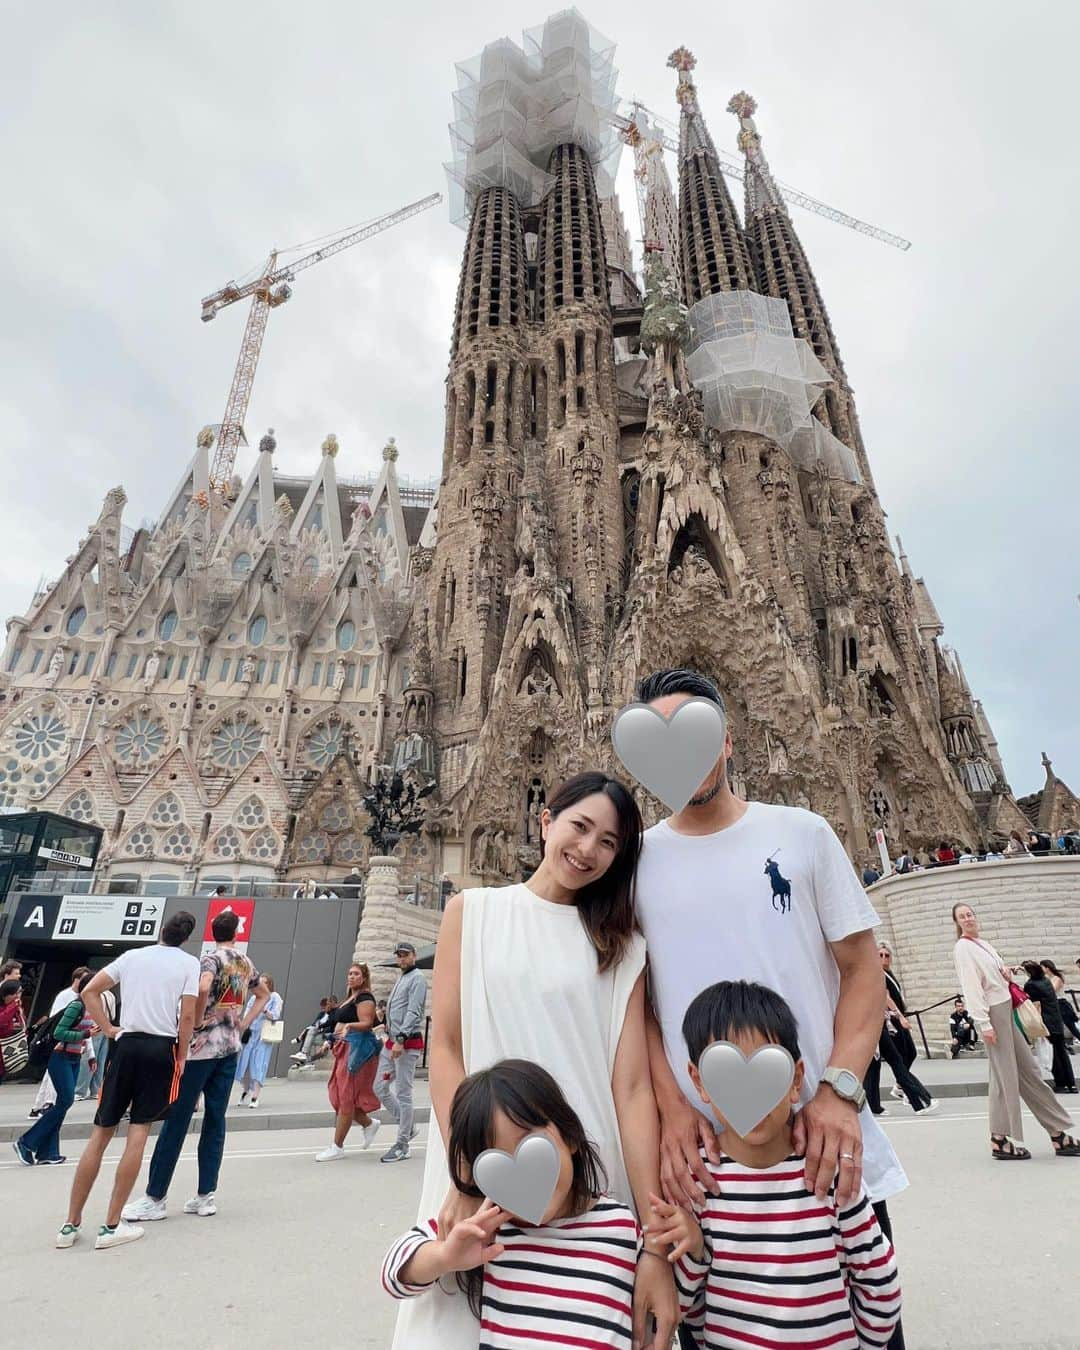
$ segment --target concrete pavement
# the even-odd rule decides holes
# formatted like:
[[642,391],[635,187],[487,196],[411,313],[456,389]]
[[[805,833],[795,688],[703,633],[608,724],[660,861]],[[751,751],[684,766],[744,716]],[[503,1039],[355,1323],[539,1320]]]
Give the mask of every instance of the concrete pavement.
[[[22,1169],[6,1149],[0,1156],[0,1186],[6,1220],[4,1326],[18,1328],[18,1342],[52,1348],[73,1343],[106,1344],[113,1350],[178,1350],[205,1343],[316,1347],[320,1350],[388,1350],[395,1308],[379,1287],[379,1266],[389,1241],[414,1221],[428,1126],[423,1126],[410,1160],[389,1166],[378,1163],[393,1134],[386,1126],[368,1152],[353,1146],[342,1161],[316,1165],[313,1154],[326,1143],[327,1130],[231,1130],[222,1174],[217,1217],[203,1220],[178,1212],[195,1185],[194,1139],[181,1155],[167,1221],[148,1225],[144,1240],[112,1252],[93,1252],[91,1235],[101,1218],[115,1160],[107,1163],[84,1222],[88,1237],[69,1252],[52,1250],[52,1238],[62,1220],[73,1167]],[[1032,1162],[1001,1168],[989,1158],[985,1099],[959,1096],[928,1117],[915,1117],[904,1104],[890,1103],[883,1121],[911,1178],[911,1189],[890,1201],[905,1292],[905,1325],[909,1350],[1078,1350],[1080,1341],[1080,1222],[1080,1160],[1055,1160],[1042,1130],[1025,1115]]]

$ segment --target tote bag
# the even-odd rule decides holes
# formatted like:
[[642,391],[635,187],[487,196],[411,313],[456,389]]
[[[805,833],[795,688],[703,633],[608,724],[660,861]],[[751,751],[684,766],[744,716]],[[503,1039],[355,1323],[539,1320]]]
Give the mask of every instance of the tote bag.
[[0,1077],[13,1077],[18,1074],[26,1067],[29,1060],[27,1031],[24,1027],[0,1040]]
[[261,1042],[267,1044],[278,1044],[283,1040],[284,1028],[283,1018],[279,1017],[275,1022],[264,1022],[261,1032]]

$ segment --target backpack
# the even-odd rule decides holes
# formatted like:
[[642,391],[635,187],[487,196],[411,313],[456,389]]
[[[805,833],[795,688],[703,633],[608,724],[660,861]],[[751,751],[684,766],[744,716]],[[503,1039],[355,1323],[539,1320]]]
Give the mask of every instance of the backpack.
[[909,873],[914,869],[910,855],[904,854],[898,861],[896,868],[897,874],[905,874]]
[[55,1033],[61,1019],[68,1010],[68,1005],[38,1024],[29,1037],[28,1046],[28,1062],[32,1068],[42,1068],[47,1064],[55,1043]]

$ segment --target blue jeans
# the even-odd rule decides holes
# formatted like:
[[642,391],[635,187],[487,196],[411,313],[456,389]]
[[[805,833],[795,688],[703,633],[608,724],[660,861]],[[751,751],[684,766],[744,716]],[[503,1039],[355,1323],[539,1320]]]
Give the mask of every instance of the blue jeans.
[[91,1052],[84,1053],[76,1086],[76,1095],[86,1094],[91,1097],[97,1097],[101,1087],[110,1043],[107,1037],[101,1034],[91,1037],[92,1054],[96,1057],[96,1068],[91,1075],[89,1068]]
[[198,1193],[205,1196],[216,1190],[226,1135],[226,1114],[239,1054],[234,1053],[221,1058],[206,1060],[187,1060],[181,1079],[179,1093],[164,1122],[151,1160],[147,1192],[152,1199],[161,1200],[166,1197],[200,1092],[204,1098],[204,1116],[198,1144]]
[[48,1073],[56,1092],[56,1100],[22,1136],[20,1142],[40,1159],[53,1159],[59,1156],[59,1141],[61,1127],[74,1099],[76,1083],[82,1057],[54,1050],[48,1062]]

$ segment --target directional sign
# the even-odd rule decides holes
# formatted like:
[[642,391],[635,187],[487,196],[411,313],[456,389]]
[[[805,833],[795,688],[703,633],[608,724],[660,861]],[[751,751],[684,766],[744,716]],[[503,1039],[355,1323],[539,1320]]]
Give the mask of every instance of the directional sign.
[[155,942],[158,937],[165,905],[164,900],[150,898],[136,899],[126,896],[77,895],[63,897],[52,937],[57,941],[90,942]]

